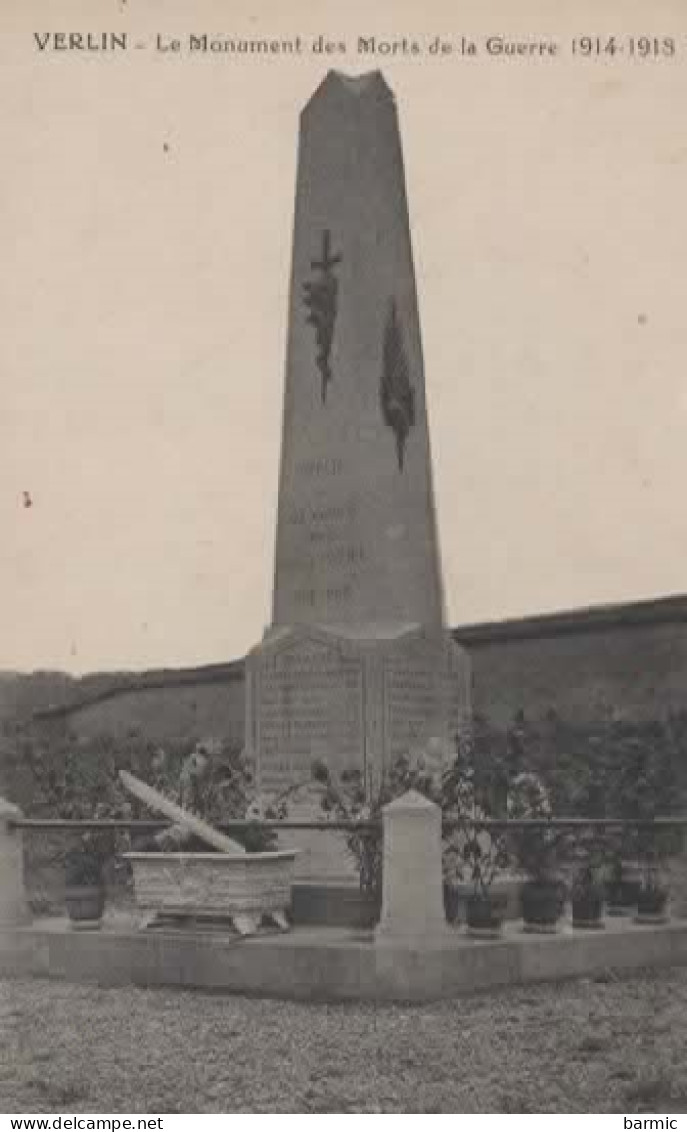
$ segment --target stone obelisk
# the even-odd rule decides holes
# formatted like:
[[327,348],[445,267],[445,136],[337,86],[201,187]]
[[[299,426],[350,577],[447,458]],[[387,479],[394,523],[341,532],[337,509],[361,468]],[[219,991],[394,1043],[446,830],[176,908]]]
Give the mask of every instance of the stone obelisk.
[[288,329],[272,622],[262,642],[248,657],[247,747],[255,755],[261,789],[268,794],[308,778],[313,761],[324,759],[335,772],[358,766],[372,782],[397,755],[448,748],[469,711],[469,671],[466,656],[451,640],[445,627],[420,329],[399,128],[393,94],[379,72],[352,78],[331,71],[303,110],[301,120]]
[[440,627],[443,619],[442,592],[435,521],[422,353],[402,154],[394,98],[379,72],[355,79],[331,73],[302,112],[291,283],[273,613],[273,625],[313,624],[416,623]]

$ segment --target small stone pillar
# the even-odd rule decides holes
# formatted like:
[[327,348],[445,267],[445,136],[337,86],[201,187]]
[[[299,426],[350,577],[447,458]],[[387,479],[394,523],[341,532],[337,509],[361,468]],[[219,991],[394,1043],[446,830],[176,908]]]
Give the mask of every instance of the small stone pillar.
[[440,808],[416,791],[411,791],[385,806],[383,812],[383,879],[382,910],[376,937],[379,942],[430,943],[450,935],[445,915],[443,896]]
[[24,888],[23,871],[23,842],[21,830],[12,827],[11,822],[23,816],[18,807],[0,797],[0,929],[26,923],[29,917]]

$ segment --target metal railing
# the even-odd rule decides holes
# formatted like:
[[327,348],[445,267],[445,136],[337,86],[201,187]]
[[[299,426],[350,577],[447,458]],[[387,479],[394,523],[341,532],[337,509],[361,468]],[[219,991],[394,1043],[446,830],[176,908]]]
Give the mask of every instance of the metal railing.
[[[483,830],[569,829],[592,828],[603,829],[657,829],[687,827],[687,815],[637,818],[605,817],[489,818],[459,817],[443,818],[442,825],[444,831],[467,826]],[[7,823],[10,828],[48,831],[129,830],[135,832],[151,832],[169,828],[175,823],[163,820],[129,819],[78,819],[21,817],[10,819]],[[364,832],[381,832],[383,819],[314,821],[304,820],[244,818],[218,823],[216,827],[223,832],[241,831],[248,828],[279,831]]]

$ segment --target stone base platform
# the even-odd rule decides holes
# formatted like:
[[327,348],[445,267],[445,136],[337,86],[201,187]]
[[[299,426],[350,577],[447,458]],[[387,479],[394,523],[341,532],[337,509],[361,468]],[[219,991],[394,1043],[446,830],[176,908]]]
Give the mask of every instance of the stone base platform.
[[[359,883],[344,880],[337,883],[330,881],[298,881],[292,886],[291,899],[291,916],[296,927],[314,926],[359,929],[374,926],[380,911],[371,897],[360,891]],[[519,920],[521,916],[520,892],[524,877],[512,876],[496,879],[491,889],[492,894],[506,899],[505,920]],[[455,886],[455,921],[459,924],[465,923],[467,901],[473,890],[469,883]]]
[[675,920],[663,925],[639,925],[629,920],[606,921],[605,931],[575,931],[566,923],[556,935],[526,936],[517,925],[509,923],[501,940],[475,941],[456,929],[435,946],[421,943],[408,948],[391,942],[375,943],[371,933],[313,927],[297,929],[288,934],[241,939],[219,930],[192,932],[180,930],[137,931],[130,918],[120,915],[105,921],[101,931],[75,932],[67,920],[49,919],[14,929],[0,929],[0,975],[7,977],[42,977],[107,986],[126,985],[180,987],[288,999],[313,1000],[351,1000],[385,1002],[432,1001],[505,986],[597,975],[602,972],[687,964],[687,920]]
[[361,891],[358,883],[328,883],[296,881],[291,892],[291,916],[295,928],[312,927],[347,929],[356,930],[374,927],[379,917],[379,902]]

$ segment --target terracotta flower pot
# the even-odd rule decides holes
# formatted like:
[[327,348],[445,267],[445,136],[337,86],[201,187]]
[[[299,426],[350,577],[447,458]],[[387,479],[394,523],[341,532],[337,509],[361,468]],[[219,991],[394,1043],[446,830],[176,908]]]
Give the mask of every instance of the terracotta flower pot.
[[664,888],[652,887],[641,889],[638,897],[636,922],[649,924],[664,923],[668,918],[667,912],[668,892]]
[[603,920],[604,898],[603,890],[597,885],[572,890],[572,923],[574,929],[596,930],[603,929],[605,925]]
[[612,872],[605,886],[605,892],[608,916],[623,916],[632,915],[636,913],[638,899],[641,888],[641,874],[636,862],[623,860],[618,858],[613,862]]
[[624,916],[631,915],[636,911],[641,884],[638,880],[624,878],[609,882],[606,887],[607,912],[611,916]]
[[562,916],[564,905],[564,895],[563,888],[560,882],[555,880],[531,880],[524,883],[521,890],[521,902],[525,932],[542,933],[552,933],[556,931],[558,922]]
[[507,899],[505,895],[473,895],[467,898],[466,909],[466,921],[469,934],[478,938],[497,938],[501,933],[506,911]]
[[100,928],[105,904],[105,890],[102,872],[102,862],[100,856],[96,853],[85,850],[73,850],[67,854],[65,864],[65,900],[68,914],[74,928],[84,930],[96,930]]

